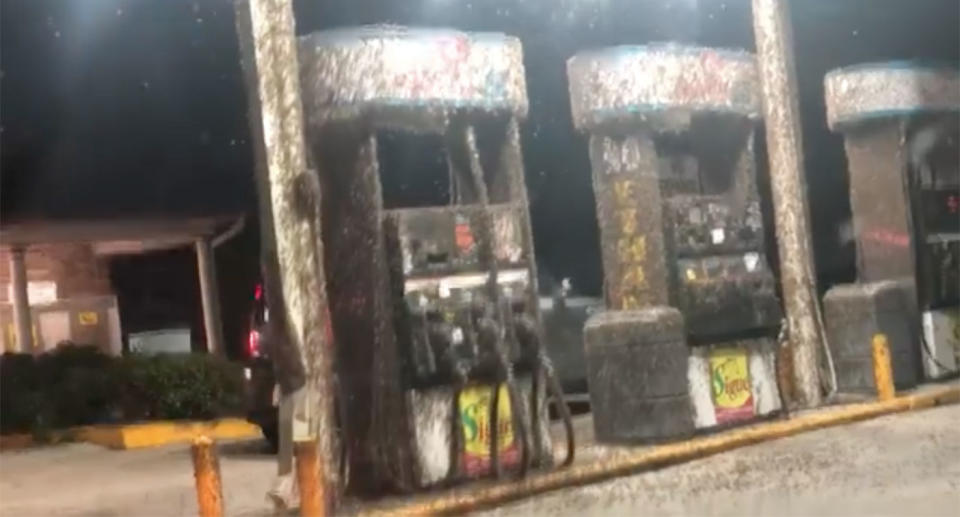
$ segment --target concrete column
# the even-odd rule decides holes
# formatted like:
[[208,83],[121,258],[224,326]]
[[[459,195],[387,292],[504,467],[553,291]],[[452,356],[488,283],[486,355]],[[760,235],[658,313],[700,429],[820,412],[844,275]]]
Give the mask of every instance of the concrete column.
[[669,299],[663,230],[661,194],[657,168],[657,154],[651,136],[638,131],[638,134],[623,138],[594,135],[590,138],[589,148],[600,233],[604,276],[604,295],[609,310],[633,310],[653,306],[669,306]]
[[207,238],[197,240],[195,244],[198,263],[198,268],[201,291],[205,332],[207,339],[207,349],[208,353],[223,354],[224,341],[221,320],[221,314],[214,252]]
[[857,244],[857,278],[862,283],[905,279],[913,284],[916,276],[914,235],[907,177],[905,150],[901,144],[907,138],[899,121],[885,124],[870,124],[844,133],[848,165],[851,209]]
[[31,316],[28,295],[27,275],[25,261],[25,250],[21,248],[13,248],[10,253],[10,269],[11,273],[13,313],[16,331],[16,352],[27,353],[33,351]]

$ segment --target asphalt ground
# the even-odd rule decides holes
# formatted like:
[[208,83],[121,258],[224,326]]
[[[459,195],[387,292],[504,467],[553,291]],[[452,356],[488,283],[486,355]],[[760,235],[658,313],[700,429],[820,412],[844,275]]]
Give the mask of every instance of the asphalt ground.
[[[652,515],[712,516],[717,515],[825,515],[960,516],[960,404],[888,416],[854,424],[820,430],[742,448],[679,465],[586,486],[548,493],[480,513],[484,515]],[[189,447],[181,445],[139,450],[115,451],[88,444],[69,444],[0,453],[0,516],[196,516],[197,512]],[[261,441],[226,442],[219,446],[227,516],[263,516],[273,514],[264,494],[274,478],[275,462]],[[586,443],[584,461],[617,453]],[[580,419],[577,431],[590,427],[588,420]]]

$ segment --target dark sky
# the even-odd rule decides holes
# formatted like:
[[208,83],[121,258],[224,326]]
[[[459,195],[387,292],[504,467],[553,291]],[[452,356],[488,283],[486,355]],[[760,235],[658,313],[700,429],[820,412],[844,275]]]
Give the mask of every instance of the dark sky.
[[[7,220],[27,218],[105,217],[166,214],[170,215],[253,211],[252,173],[244,94],[237,61],[232,5],[229,0],[1,0],[2,147],[0,216]],[[591,292],[600,287],[596,227],[585,142],[571,130],[564,61],[579,49],[677,38],[715,46],[753,47],[747,0],[296,0],[299,33],[330,27],[383,22],[509,32],[524,42],[531,108],[523,141],[538,251],[543,267],[556,276],[574,276],[574,283]],[[792,3],[808,174],[819,264],[827,276],[849,270],[853,257],[836,252],[832,226],[848,211],[841,141],[825,130],[821,78],[831,68],[867,61],[926,58],[960,61],[960,3],[956,0],[796,0]]]
[[252,199],[243,92],[238,76],[232,13],[227,2],[194,2],[86,0],[2,0],[2,122],[3,217],[89,217],[151,213],[205,213],[243,209]]

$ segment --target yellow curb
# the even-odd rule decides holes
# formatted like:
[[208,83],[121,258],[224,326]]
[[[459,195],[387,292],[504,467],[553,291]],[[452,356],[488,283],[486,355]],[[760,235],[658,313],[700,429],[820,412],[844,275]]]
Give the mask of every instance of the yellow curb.
[[8,450],[25,448],[30,446],[33,442],[33,436],[26,434],[11,434],[9,435],[0,435],[0,450]]
[[262,435],[258,426],[235,417],[207,422],[188,421],[184,422],[164,421],[112,426],[88,426],[78,431],[80,440],[115,449],[128,449],[159,446],[176,443],[191,443],[197,436],[204,435],[216,440],[229,439],[256,438]]
[[205,435],[213,439],[234,439],[257,438],[262,436],[258,426],[234,417],[212,421],[162,421],[123,425],[100,425],[86,426],[52,432],[47,440],[38,443],[30,434],[21,434],[0,436],[0,450],[11,450],[43,445],[49,445],[69,441],[82,441],[114,449],[128,449],[159,446],[176,443],[189,443],[198,436]]
[[0,451],[8,451],[28,448],[36,446],[51,445],[68,442],[72,442],[78,440],[79,428],[72,428],[70,429],[50,431],[44,438],[38,441],[32,434],[26,434],[28,433],[0,435]]
[[887,400],[826,409],[799,415],[787,420],[759,424],[714,435],[650,448],[623,456],[533,476],[522,480],[498,483],[484,488],[454,490],[445,495],[389,508],[362,512],[361,515],[428,515],[461,513],[500,504],[557,489],[593,483],[651,468],[669,465],[726,451],[739,447],[790,436],[809,431],[873,418],[884,415],[960,402],[960,384]]

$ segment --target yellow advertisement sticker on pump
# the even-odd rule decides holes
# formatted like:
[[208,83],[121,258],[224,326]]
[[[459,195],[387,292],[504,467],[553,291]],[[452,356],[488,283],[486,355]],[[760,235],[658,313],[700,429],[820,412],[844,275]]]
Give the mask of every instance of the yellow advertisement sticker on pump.
[[750,418],[754,416],[752,393],[748,364],[747,351],[741,348],[716,348],[710,351],[709,359],[711,383],[716,417],[718,424]]
[[[464,447],[462,464],[465,474],[472,477],[486,473],[490,467],[490,447],[491,433],[490,410],[493,392],[492,385],[478,385],[462,389],[459,398],[458,405],[460,413]],[[519,451],[514,437],[509,395],[505,385],[501,384],[499,388],[499,397],[497,410],[498,430],[498,449],[501,466],[512,466],[519,461]]]

